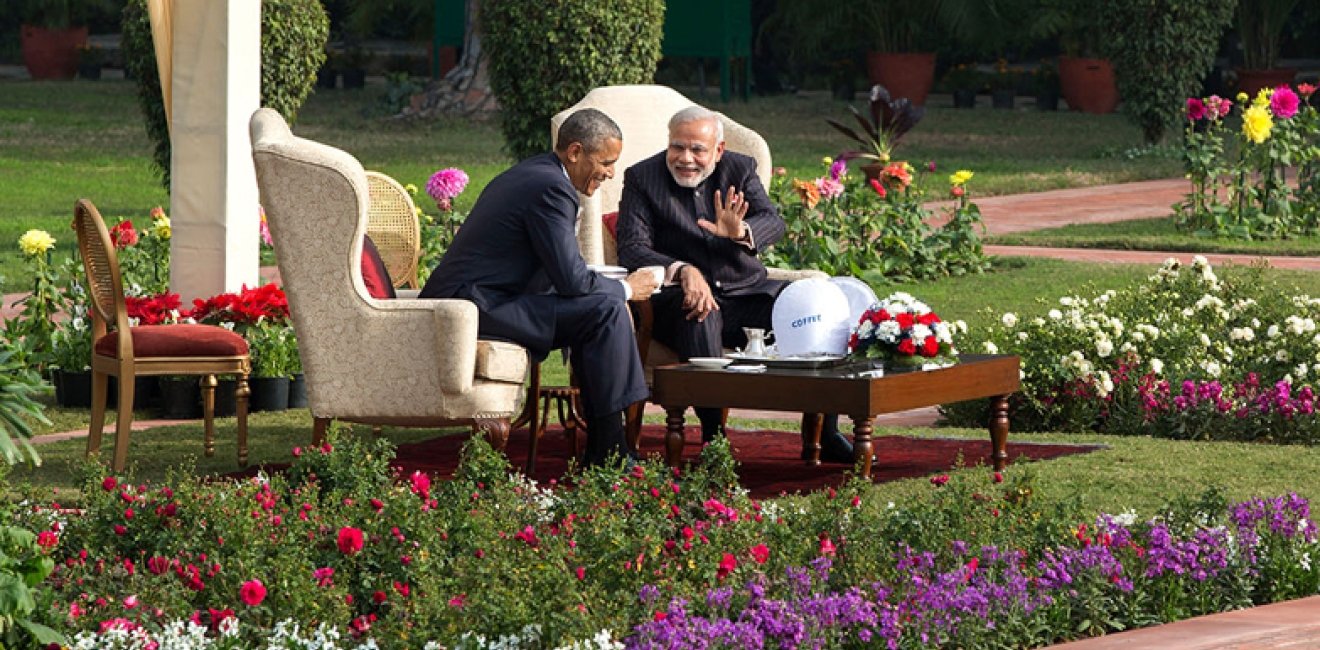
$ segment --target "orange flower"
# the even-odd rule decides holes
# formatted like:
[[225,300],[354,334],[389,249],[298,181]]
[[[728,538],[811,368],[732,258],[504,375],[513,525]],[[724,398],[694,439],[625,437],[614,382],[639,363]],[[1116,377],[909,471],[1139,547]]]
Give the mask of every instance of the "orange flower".
[[819,190],[814,182],[810,182],[793,179],[793,185],[795,189],[808,209],[814,208],[818,203],[820,199],[820,195]]
[[886,166],[882,171],[882,175],[887,178],[897,181],[902,188],[906,188],[912,182],[911,167],[905,162],[894,162]]

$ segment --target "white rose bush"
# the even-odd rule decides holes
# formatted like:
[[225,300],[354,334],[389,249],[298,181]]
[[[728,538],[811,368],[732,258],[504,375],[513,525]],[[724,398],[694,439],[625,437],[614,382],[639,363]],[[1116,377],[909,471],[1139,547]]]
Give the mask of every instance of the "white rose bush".
[[[966,349],[1019,355],[1022,360],[1022,391],[1013,398],[1011,418],[1015,431],[1092,430],[1106,433],[1152,435],[1177,438],[1320,442],[1320,427],[1313,384],[1320,379],[1320,300],[1267,283],[1259,269],[1236,267],[1219,276],[1203,256],[1196,256],[1189,266],[1171,258],[1144,281],[1128,287],[1060,297],[1056,305],[1041,304],[1041,315],[1005,313],[994,318],[992,327],[967,334]],[[980,426],[985,416],[983,403],[947,404],[943,411],[955,425]]]

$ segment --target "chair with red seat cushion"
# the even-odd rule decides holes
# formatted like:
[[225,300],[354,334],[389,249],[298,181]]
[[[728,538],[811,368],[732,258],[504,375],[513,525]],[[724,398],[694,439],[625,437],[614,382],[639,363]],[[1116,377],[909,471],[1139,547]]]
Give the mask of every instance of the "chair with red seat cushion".
[[247,343],[241,336],[221,327],[191,324],[130,326],[124,296],[116,251],[102,217],[90,201],[82,198],[75,206],[75,227],[87,277],[92,306],[92,333],[95,341],[91,361],[93,375],[91,420],[88,441],[88,455],[100,449],[109,376],[117,377],[119,386],[115,447],[112,462],[113,471],[121,473],[126,463],[132,421],[135,377],[157,375],[202,375],[204,418],[204,454],[214,455],[214,413],[216,374],[237,376],[238,459],[240,466],[247,465],[247,378],[250,368]]

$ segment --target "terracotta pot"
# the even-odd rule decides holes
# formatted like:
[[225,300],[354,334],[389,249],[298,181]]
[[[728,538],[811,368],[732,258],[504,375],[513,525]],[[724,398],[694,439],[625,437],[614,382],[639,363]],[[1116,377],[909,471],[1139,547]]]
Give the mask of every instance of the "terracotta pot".
[[1261,88],[1273,88],[1283,85],[1291,85],[1297,74],[1297,70],[1293,68],[1255,69],[1235,69],[1237,77],[1237,90],[1254,97]]
[[78,48],[87,44],[88,28],[51,29],[30,25],[22,25],[21,30],[21,46],[24,62],[32,79],[72,79],[77,71],[79,60]]
[[1059,57],[1059,70],[1062,95],[1071,110],[1079,110],[1087,113],[1100,114],[1111,113],[1116,109],[1119,99],[1113,69],[1110,63],[1104,59],[1091,59],[1068,57]]
[[884,86],[890,93],[892,98],[907,97],[915,106],[923,106],[933,85],[935,64],[935,53],[889,53],[867,52],[867,71],[870,82]]
[[885,166],[883,163],[877,162],[873,162],[868,164],[860,165],[860,168],[863,172],[867,181],[872,180],[879,179]]

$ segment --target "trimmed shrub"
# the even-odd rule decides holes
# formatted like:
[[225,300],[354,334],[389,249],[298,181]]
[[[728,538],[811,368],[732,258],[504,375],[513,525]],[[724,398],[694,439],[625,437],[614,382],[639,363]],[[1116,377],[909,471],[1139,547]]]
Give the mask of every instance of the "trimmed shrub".
[[590,90],[598,86],[651,83],[660,54],[664,8],[663,0],[637,0],[625,3],[602,3],[589,0],[561,0],[548,6],[542,0],[499,0],[482,4],[480,20],[489,61],[490,84],[501,106],[501,121],[508,153],[519,159],[550,149],[549,118],[579,100]]
[[[298,110],[314,86],[317,72],[325,62],[325,47],[329,34],[329,19],[319,0],[265,0],[262,4],[262,26],[261,105],[275,109],[289,121],[294,122]],[[123,13],[123,33],[121,46],[127,70],[137,80],[139,103],[143,111],[149,137],[155,145],[154,162],[161,174],[162,184],[168,188],[170,181],[170,141],[148,15],[145,0],[128,0]]]
[[1123,99],[1122,110],[1142,130],[1146,143],[1160,142],[1168,127],[1181,117],[1182,102],[1185,97],[1198,94],[1203,77],[1211,67],[1219,40],[1233,17],[1237,0],[1209,0],[1205,2],[1182,2],[1178,0],[1118,0],[1100,5],[1100,32],[1109,35],[1103,46],[1106,55],[1114,65],[1118,89]]

